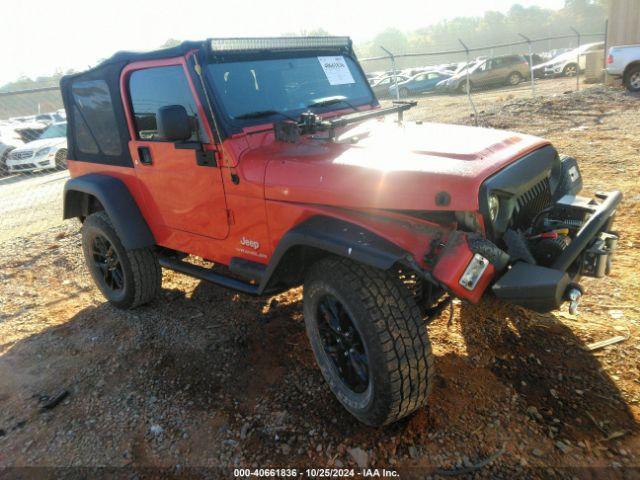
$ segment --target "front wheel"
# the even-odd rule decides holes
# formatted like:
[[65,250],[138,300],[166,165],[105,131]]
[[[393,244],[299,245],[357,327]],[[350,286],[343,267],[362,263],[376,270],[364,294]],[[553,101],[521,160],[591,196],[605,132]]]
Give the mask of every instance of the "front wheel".
[[14,148],[13,147],[9,147],[1,156],[0,154],[0,177],[3,176],[7,175],[9,173],[7,163],[7,159],[8,159],[11,152]]
[[158,295],[161,287],[161,270],[156,254],[149,248],[142,248],[131,250],[125,249],[109,217],[103,210],[89,215],[82,224],[82,245],[86,263],[95,283],[108,301],[118,308],[125,309],[135,308],[152,300]]
[[510,73],[507,79],[507,83],[512,86],[515,86],[522,82],[522,75],[518,72],[513,72],[511,73]]
[[343,406],[358,419],[367,425],[378,426],[393,422],[411,413],[425,404],[433,383],[434,359],[424,323],[419,309],[408,290],[403,286],[395,275],[337,257],[328,257],[312,266],[304,281],[304,315],[307,333],[319,368],[332,391]]
[[65,149],[61,149],[56,153],[55,160],[55,166],[56,170],[63,170],[67,169],[67,150]]
[[469,81],[468,86],[467,88],[467,84],[466,80],[464,80],[458,85],[457,90],[457,92],[461,94],[465,94],[471,92],[473,89],[473,85],[471,81]]
[[625,85],[627,89],[631,92],[640,92],[640,65],[636,65],[638,66],[631,67],[628,72],[626,72],[624,80]]
[[563,75],[565,76],[572,77],[577,75],[577,65],[575,64],[569,64],[564,67],[563,71]]

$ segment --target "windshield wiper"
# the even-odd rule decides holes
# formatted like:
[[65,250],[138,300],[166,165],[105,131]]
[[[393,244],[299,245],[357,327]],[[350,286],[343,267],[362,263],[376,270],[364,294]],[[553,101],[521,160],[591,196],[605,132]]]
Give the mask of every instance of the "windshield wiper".
[[360,111],[353,105],[343,96],[333,96],[331,97],[327,97],[319,99],[307,105],[307,108],[321,107],[326,106],[335,105],[333,104],[343,103],[356,112]]
[[257,111],[249,112],[235,116],[234,119],[251,119],[262,118],[270,116],[279,114],[284,115],[274,110],[259,110]]
[[267,117],[275,115],[280,115],[293,121],[297,121],[297,119],[291,116],[279,111],[270,109],[266,110],[260,110],[246,113],[235,116],[234,119],[246,120],[247,119],[255,119]]

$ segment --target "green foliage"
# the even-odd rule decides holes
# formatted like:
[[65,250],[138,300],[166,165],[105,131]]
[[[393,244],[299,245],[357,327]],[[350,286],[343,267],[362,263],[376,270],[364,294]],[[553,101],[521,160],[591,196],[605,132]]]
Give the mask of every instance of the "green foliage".
[[[359,57],[377,57],[385,54],[379,47],[383,46],[396,54],[412,52],[428,52],[461,48],[458,39],[462,39],[469,47],[498,44],[520,40],[519,33],[535,38],[570,34],[573,27],[584,33],[599,33],[603,32],[608,0],[565,0],[565,8],[558,10],[544,9],[536,6],[526,7],[515,3],[506,14],[494,11],[488,11],[481,17],[459,17],[444,21],[410,32],[403,31],[397,28],[389,28],[375,36],[373,40],[355,45],[356,51]],[[57,72],[52,75],[33,79],[23,76],[12,82],[0,87],[0,92],[38,88],[58,85],[62,72]],[[322,28],[285,33],[288,36],[327,36],[331,33]],[[573,46],[570,41],[538,43],[539,50],[568,46]],[[170,38],[160,48],[178,45],[181,41]],[[366,68],[387,68],[387,65],[367,64]],[[452,61],[462,60],[460,55],[438,61]],[[416,62],[401,61],[398,66],[407,66]]]
[[[570,26],[583,33],[603,33],[607,0],[566,0],[564,8],[557,10],[544,9],[537,6],[526,7],[515,3],[506,14],[495,11],[488,11],[481,17],[459,17],[443,21],[412,32],[406,32],[393,28],[388,29],[380,33],[371,41],[356,46],[359,57],[375,57],[385,54],[379,47],[383,46],[397,54],[413,52],[426,52],[460,48],[459,38],[463,40],[469,47],[507,43],[520,40],[519,32],[533,39],[571,34]],[[545,48],[561,46],[548,44]]]

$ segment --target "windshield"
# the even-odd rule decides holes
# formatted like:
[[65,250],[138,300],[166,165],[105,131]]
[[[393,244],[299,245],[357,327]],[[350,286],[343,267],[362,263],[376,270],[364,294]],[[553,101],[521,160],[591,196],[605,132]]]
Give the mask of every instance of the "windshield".
[[61,123],[52,125],[45,129],[41,135],[40,135],[39,139],[46,139],[53,138],[66,137],[66,129],[67,123]]
[[[346,56],[319,57],[311,56],[298,58],[255,60],[208,64],[208,73],[222,102],[227,115],[233,119],[248,118],[248,114],[256,112],[274,112],[272,116],[281,113],[288,115],[295,115],[305,110],[313,103],[329,97],[343,96],[351,105],[361,105],[375,102],[366,79],[354,61]],[[345,108],[337,104],[333,108]]]

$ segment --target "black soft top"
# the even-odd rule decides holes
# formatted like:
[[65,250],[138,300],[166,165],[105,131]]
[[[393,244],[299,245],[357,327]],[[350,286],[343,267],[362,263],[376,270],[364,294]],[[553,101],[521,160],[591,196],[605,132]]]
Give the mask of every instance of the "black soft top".
[[121,51],[86,71],[63,76],[60,83],[62,97],[67,116],[68,159],[128,167],[133,166],[128,146],[130,139],[120,89],[120,76],[123,69],[129,63],[148,60],[157,60],[183,56],[194,49],[201,62],[224,60],[238,57],[311,51],[320,52],[341,52],[354,56],[351,40],[347,37],[282,37],[278,38],[224,38],[199,41],[185,41],[173,47],[144,52]]

